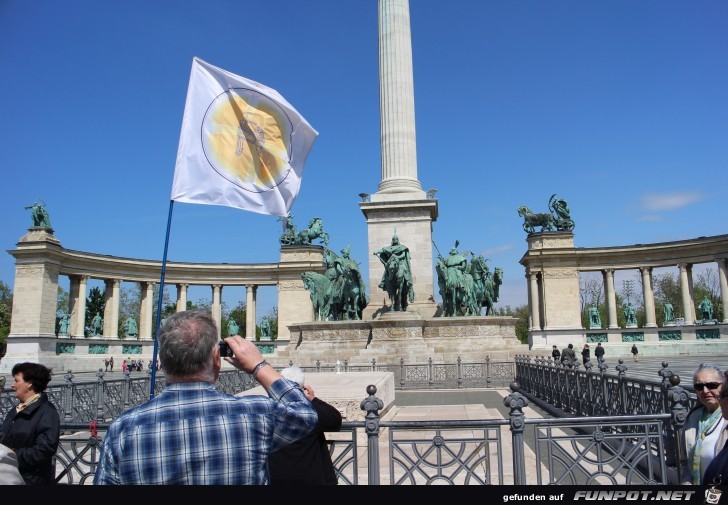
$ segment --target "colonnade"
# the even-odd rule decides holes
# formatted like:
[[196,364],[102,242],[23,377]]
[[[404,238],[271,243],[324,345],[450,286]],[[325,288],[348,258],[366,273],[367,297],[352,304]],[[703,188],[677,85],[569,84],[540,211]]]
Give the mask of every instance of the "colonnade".
[[[687,263],[680,263],[675,266],[679,269],[679,280],[683,310],[684,326],[695,325],[699,319],[696,315],[696,307],[693,284],[693,264]],[[526,276],[529,283],[530,329],[539,330],[544,328],[543,313],[542,309],[544,302],[542,298],[543,290],[541,280],[541,274],[537,272],[528,272]],[[645,316],[645,328],[652,328],[657,327],[656,309],[654,295],[653,267],[644,266],[638,268],[641,274]],[[608,329],[618,329],[616,293],[614,280],[616,268],[608,268],[602,270]],[[721,302],[723,310],[723,320],[718,322],[728,325],[728,268],[726,264],[726,260],[722,258],[715,260],[718,270],[720,284]]]
[[[71,318],[68,337],[83,337],[85,330],[86,300],[90,276],[80,275],[69,275],[70,282],[69,303],[69,311]],[[102,279],[105,284],[104,297],[105,305],[103,317],[103,338],[118,338],[119,312],[122,279]],[[149,340],[153,339],[154,288],[159,284],[151,281],[138,282],[141,287],[140,313],[133,316],[138,317],[139,340]],[[256,305],[258,284],[246,284],[246,335],[255,335],[256,323]],[[220,284],[211,284],[212,296],[211,312],[218,326],[218,332],[220,335],[222,322],[222,293],[224,285]],[[176,313],[186,310],[187,304],[189,283],[176,283]]]

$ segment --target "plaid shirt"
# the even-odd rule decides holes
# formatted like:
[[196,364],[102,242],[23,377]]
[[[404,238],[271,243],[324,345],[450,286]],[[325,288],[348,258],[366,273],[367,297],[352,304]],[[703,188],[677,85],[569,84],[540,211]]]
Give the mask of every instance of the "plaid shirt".
[[260,396],[235,397],[217,392],[211,383],[172,383],[157,397],[142,405],[129,410],[114,420],[104,438],[94,484],[149,485],[171,485],[180,484],[203,485],[244,484],[260,485],[269,483],[267,465],[269,453],[305,436],[317,424],[317,413],[296,384],[280,378],[270,388],[270,397]]

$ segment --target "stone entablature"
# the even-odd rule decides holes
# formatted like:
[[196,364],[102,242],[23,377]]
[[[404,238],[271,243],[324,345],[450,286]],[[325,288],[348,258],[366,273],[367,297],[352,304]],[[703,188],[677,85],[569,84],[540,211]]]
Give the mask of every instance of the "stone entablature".
[[[85,308],[89,278],[105,281],[106,308],[103,315],[105,323],[103,337],[90,337],[118,341],[119,307],[121,282],[136,282],[142,285],[141,311],[136,316],[139,327],[138,341],[152,341],[153,287],[159,283],[161,272],[161,261],[119,257],[65,249],[51,231],[44,229],[32,229],[19,240],[16,249],[7,252],[15,258],[16,266],[12,320],[8,343],[8,355],[4,361],[8,361],[10,357],[29,360],[39,360],[48,350],[39,343],[43,339],[54,340],[58,338],[84,339]],[[246,286],[248,306],[246,328],[251,335],[255,330],[255,302],[258,285],[278,286],[279,326],[278,337],[284,340],[288,337],[288,323],[313,320],[308,293],[304,288],[300,276],[305,271],[325,272],[322,246],[291,246],[282,248],[280,263],[249,264],[166,262],[165,286],[177,286],[177,310],[185,310],[189,285],[206,285],[212,288],[212,313],[220,327],[221,321],[221,299],[224,286]],[[56,336],[55,327],[59,276],[68,276],[70,280],[69,304],[68,311],[71,316],[68,335]],[[28,339],[35,340],[35,345],[30,345]]]
[[630,246],[595,248],[574,248],[574,254],[577,268],[581,271],[612,269],[636,269],[646,267],[654,268],[665,267],[674,267],[680,263],[694,264],[715,262],[716,260],[728,258],[728,234],[687,240],[649,244],[638,244]]

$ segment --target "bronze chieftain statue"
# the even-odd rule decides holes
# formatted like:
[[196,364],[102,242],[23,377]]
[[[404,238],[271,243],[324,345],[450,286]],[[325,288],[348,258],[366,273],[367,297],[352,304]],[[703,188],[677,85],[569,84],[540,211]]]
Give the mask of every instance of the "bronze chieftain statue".
[[357,262],[350,258],[350,245],[342,251],[341,258],[329,249],[325,248],[325,258],[327,269],[324,275],[313,272],[303,272],[302,277],[305,289],[309,291],[314,310],[315,320],[361,320],[363,311],[368,304],[365,285]]
[[372,253],[377,256],[384,266],[384,273],[379,286],[382,290],[386,291],[392,304],[392,310],[397,311],[406,311],[408,304],[414,301],[414,294],[411,270],[409,247],[400,244],[395,230],[390,246],[386,246]]
[[477,256],[471,252],[467,253],[471,256],[471,261],[458,251],[459,241],[457,241],[446,259],[438,252],[439,261],[436,267],[439,289],[443,302],[442,317],[471,316],[480,316],[482,306],[486,308],[485,315],[492,315],[494,303],[498,301],[500,284],[502,284],[503,272],[500,267],[495,269],[495,273],[491,273],[486,263],[486,259],[481,255]]

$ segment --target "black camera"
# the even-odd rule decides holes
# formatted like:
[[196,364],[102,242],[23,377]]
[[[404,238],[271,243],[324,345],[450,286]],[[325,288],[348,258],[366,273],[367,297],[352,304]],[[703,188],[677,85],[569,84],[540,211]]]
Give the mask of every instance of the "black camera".
[[220,340],[219,345],[220,353],[221,357],[233,357],[234,355],[232,350],[227,342],[221,341]]

